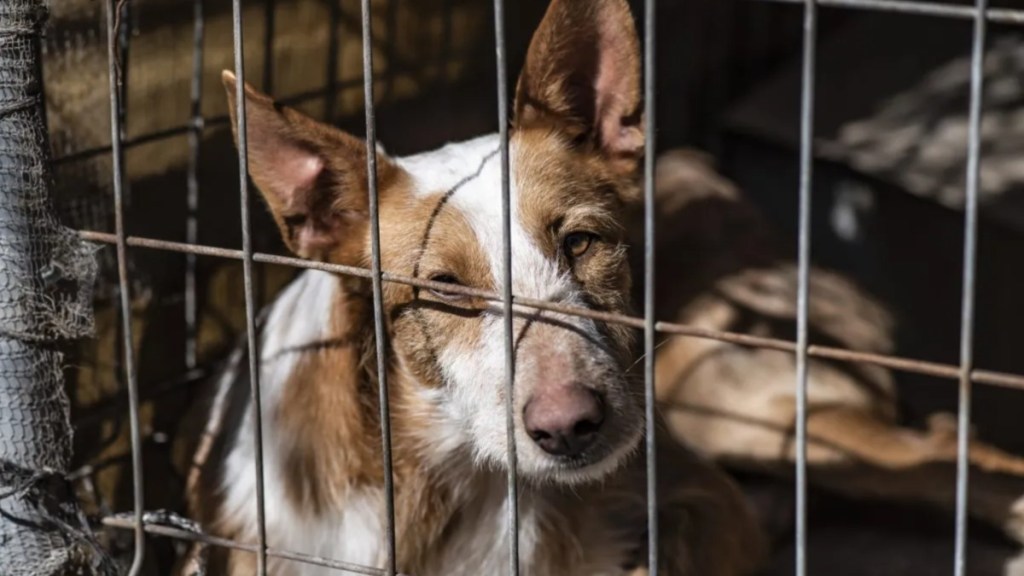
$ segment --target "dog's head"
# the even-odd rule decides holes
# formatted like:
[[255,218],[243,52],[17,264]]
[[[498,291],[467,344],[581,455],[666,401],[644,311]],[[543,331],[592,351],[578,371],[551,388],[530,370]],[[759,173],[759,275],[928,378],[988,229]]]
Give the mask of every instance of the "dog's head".
[[[624,205],[637,196],[637,173],[643,150],[638,41],[626,0],[554,0],[534,37],[517,87],[510,143],[512,284],[515,295],[612,312],[627,312],[630,284],[621,219]],[[513,399],[520,471],[528,478],[568,483],[601,477],[619,464],[639,443],[643,423],[641,392],[625,373],[631,358],[632,335],[623,326],[517,307],[514,316],[515,381]],[[506,362],[504,322],[500,307],[470,297],[386,283],[385,305],[393,364],[417,390],[403,399],[423,436],[438,456],[466,450],[481,464],[498,467],[506,464]],[[502,184],[498,137],[492,135],[409,158],[394,159],[377,150],[382,262],[385,271],[501,293],[503,282]],[[247,130],[250,173],[270,208],[288,247],[302,257],[366,267],[371,259],[365,142],[312,120],[246,87]],[[235,79],[225,72],[230,101],[234,101]]]

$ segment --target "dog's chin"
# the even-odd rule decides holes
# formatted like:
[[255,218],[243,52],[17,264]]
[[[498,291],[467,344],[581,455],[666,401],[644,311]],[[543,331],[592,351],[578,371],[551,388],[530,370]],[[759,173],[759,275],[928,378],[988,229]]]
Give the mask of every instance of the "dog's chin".
[[625,464],[640,445],[641,432],[637,431],[630,438],[611,446],[598,446],[575,458],[567,458],[553,457],[545,454],[538,457],[538,462],[526,472],[526,476],[540,483],[567,486],[573,486],[602,481],[616,472]]

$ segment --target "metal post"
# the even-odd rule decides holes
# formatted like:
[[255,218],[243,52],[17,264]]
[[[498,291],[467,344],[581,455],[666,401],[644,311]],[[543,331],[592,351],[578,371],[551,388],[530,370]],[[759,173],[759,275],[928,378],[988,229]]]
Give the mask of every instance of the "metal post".
[[[189,155],[187,173],[187,204],[186,243],[198,244],[199,174],[200,148],[204,126],[204,119],[202,115],[202,81],[204,58],[205,23],[204,12],[204,0],[194,0],[193,7],[193,63],[191,89],[191,120],[188,135]],[[197,257],[192,254],[186,254],[185,292],[184,292],[186,336],[185,364],[188,370],[196,369],[198,360],[198,330]]]
[[260,390],[260,361],[256,323],[256,306],[253,277],[253,252],[251,236],[250,201],[248,190],[248,171],[243,27],[241,0],[233,0],[232,5],[234,62],[237,81],[235,96],[236,100],[240,207],[241,213],[244,290],[251,397],[251,412],[253,420],[257,535],[256,568],[257,576],[267,576],[267,560],[262,422],[262,400]]
[[121,320],[121,335],[124,374],[129,397],[130,432],[132,451],[133,505],[135,527],[134,555],[128,576],[136,576],[142,571],[145,549],[142,454],[139,397],[133,345],[131,307],[124,212],[125,200],[122,141],[124,137],[122,122],[124,111],[121,99],[123,93],[120,63],[125,53],[118,46],[120,38],[118,20],[122,3],[117,0],[110,0],[107,4],[107,42],[110,109],[115,223]]
[[796,487],[796,556],[795,575],[806,576],[807,510],[807,395],[809,332],[809,285],[811,242],[811,194],[812,190],[815,76],[817,25],[817,9],[816,0],[806,0],[804,11],[803,59],[801,93],[800,157],[798,255],[797,341],[796,346]]
[[505,388],[507,463],[507,519],[509,562],[509,576],[519,576],[519,538],[517,456],[515,437],[514,397],[515,359],[512,278],[511,213],[509,150],[509,127],[505,17],[504,0],[494,0],[497,80],[501,178],[503,274],[501,283],[503,308],[506,384]]
[[968,162],[966,180],[962,298],[958,419],[958,446],[954,575],[966,576],[966,550],[971,406],[971,372],[973,364],[973,338],[975,307],[976,251],[978,228],[978,196],[981,155],[981,130],[985,49],[987,27],[986,16],[988,0],[977,0],[972,50],[968,142]]
[[644,19],[644,88],[645,110],[644,209],[644,269],[645,282],[644,305],[644,360],[647,486],[648,568],[650,576],[657,576],[659,572],[658,557],[659,528],[658,523],[656,423],[655,354],[656,319],[655,314],[655,145],[656,109],[655,105],[656,75],[655,67],[656,27],[656,0],[646,0]]
[[393,576],[397,573],[395,515],[389,396],[388,392],[387,349],[383,304],[377,168],[377,151],[373,75],[372,20],[370,0],[361,0],[361,15],[364,83],[368,192],[371,239],[371,272],[380,419],[384,476],[386,539],[384,543],[386,552],[386,576]]

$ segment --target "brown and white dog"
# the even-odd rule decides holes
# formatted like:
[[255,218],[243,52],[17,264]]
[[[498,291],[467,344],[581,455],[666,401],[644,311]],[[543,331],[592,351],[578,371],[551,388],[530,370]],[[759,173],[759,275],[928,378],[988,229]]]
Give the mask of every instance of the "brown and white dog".
[[[644,127],[639,86],[639,50],[632,18],[625,0],[554,0],[534,37],[517,89],[510,145],[513,291],[516,295],[611,312],[628,313],[631,284],[625,249],[624,206],[638,199],[638,166],[643,154]],[[262,320],[259,336],[267,545],[373,567],[385,560],[385,517],[371,290],[366,280],[307,270],[280,295]],[[506,453],[503,321],[499,307],[451,293],[387,283],[384,290],[393,448],[398,567],[414,576],[502,574],[507,567],[505,471]],[[524,575],[622,575],[645,568],[645,462],[638,452],[644,423],[642,386],[627,373],[634,361],[633,333],[620,326],[554,313],[517,308],[514,322],[517,369],[513,395],[520,489],[520,560]],[[394,159],[377,150],[383,269],[393,273],[500,292],[502,264],[501,185],[497,135],[490,135],[411,157]],[[370,259],[366,149],[363,141],[312,120],[246,87],[249,166],[290,250],[304,258],[365,267]],[[749,573],[761,558],[762,542],[743,500],[728,479],[664,435],[658,440],[662,574],[731,576]],[[212,401],[211,445],[190,498],[193,512],[213,534],[250,542],[256,538],[254,446],[244,354],[235,353]],[[212,560],[212,573],[251,574],[254,558],[234,550]],[[268,571],[275,575],[322,574],[326,569],[271,557]],[[235,94],[235,77],[224,73],[230,102]]]

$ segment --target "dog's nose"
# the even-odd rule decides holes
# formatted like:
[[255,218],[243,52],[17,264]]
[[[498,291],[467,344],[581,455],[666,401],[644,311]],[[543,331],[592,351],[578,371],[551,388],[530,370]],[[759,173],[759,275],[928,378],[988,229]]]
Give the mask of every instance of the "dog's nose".
[[578,385],[558,387],[535,396],[525,405],[523,415],[526,431],[536,444],[549,454],[560,456],[577,456],[594,442],[604,419],[604,412],[601,400],[593,391]]

